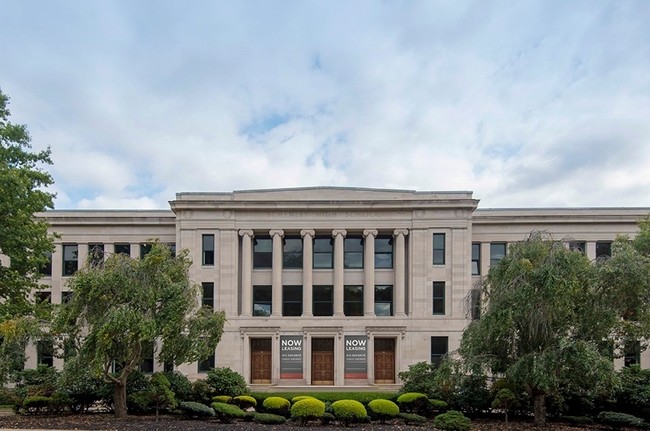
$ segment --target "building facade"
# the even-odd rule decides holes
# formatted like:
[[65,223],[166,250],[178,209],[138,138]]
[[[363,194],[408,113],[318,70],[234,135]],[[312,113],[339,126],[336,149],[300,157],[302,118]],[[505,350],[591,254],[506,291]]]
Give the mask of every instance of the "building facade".
[[[69,296],[65,282],[89,257],[101,258],[108,253],[125,253],[137,258],[145,253],[152,237],[189,251],[193,262],[190,278],[201,286],[202,297],[196,299],[205,305],[225,311],[227,319],[224,334],[214,356],[203,362],[179,365],[178,370],[196,379],[213,366],[227,366],[241,373],[250,385],[296,387],[315,386],[392,387],[399,384],[398,373],[419,361],[436,361],[458,348],[462,331],[473,318],[472,294],[489,267],[506,254],[507,244],[525,239],[534,230],[543,231],[594,258],[611,253],[611,242],[620,234],[635,236],[638,221],[650,212],[649,208],[576,209],[480,209],[471,192],[426,192],[348,188],[317,187],[313,188],[238,191],[230,193],[179,193],[166,211],[53,211],[43,214],[58,235],[50,267],[43,276],[44,290],[36,294],[59,304]],[[63,365],[42,346],[31,346],[27,367],[40,362]],[[626,359],[650,367],[650,356],[637,353]],[[151,356],[142,363],[145,371],[164,369]]]

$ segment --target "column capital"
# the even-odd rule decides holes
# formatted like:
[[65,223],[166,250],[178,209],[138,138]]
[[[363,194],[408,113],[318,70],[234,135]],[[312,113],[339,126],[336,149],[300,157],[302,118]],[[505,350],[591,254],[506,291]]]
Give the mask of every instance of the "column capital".
[[335,237],[341,235],[344,239],[345,237],[348,232],[344,229],[336,229],[332,230],[332,236]]
[[313,238],[315,235],[315,231],[312,229],[303,229],[305,230],[301,230],[300,235],[301,233],[301,237],[309,236]]
[[366,229],[364,230],[363,231],[363,235],[364,237],[371,236],[376,237],[378,234],[378,230],[376,229]]
[[239,230],[239,235],[243,237],[246,236],[248,236],[252,238],[254,237],[254,233],[253,230]]
[[284,237],[284,231],[281,229],[273,229],[269,231],[269,235],[272,237],[279,235],[281,238]]
[[396,237],[400,235],[406,236],[407,234],[408,236],[409,231],[408,229],[404,229],[400,228],[394,230],[393,235]]

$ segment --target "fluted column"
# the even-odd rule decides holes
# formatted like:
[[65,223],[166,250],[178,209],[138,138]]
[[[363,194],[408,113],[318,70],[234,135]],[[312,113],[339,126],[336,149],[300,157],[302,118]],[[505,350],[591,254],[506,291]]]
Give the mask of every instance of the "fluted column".
[[312,306],[313,308],[313,239],[315,235],[315,230],[302,230],[301,235],[303,239],[303,309],[302,316],[313,316]]
[[344,294],[344,239],[346,235],[346,230],[340,229],[331,231],[334,238],[334,290],[333,294],[334,308],[334,316],[343,316],[344,314],[343,300]]
[[375,229],[367,229],[363,231],[364,241],[364,316],[375,316],[374,306],[375,300],[375,238],[379,232]]
[[273,243],[272,260],[272,316],[282,316],[282,278],[283,256],[283,242],[284,230],[270,230],[269,234],[272,238]]
[[253,230],[240,230],[239,234],[242,238],[242,286],[241,309],[241,316],[252,316],[252,254],[252,239],[254,236]]
[[395,292],[394,296],[395,304],[395,316],[405,316],[405,275],[406,271],[405,264],[405,236],[408,235],[408,229],[395,229],[394,233],[395,241],[395,267],[394,271],[395,277]]

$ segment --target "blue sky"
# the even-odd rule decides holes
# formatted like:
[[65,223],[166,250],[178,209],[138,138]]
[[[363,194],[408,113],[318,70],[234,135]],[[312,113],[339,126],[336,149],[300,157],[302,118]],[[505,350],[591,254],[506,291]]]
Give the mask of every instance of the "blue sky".
[[27,124],[35,148],[52,148],[57,208],[166,208],[176,192],[329,185],[426,190],[472,190],[484,207],[595,206],[650,206],[650,1],[509,0],[445,1],[60,1],[0,0],[0,89],[11,97],[12,122]]

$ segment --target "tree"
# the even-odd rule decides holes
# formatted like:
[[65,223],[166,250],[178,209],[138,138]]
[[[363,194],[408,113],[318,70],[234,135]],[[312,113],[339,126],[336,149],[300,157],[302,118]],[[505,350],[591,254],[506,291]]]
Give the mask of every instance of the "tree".
[[480,319],[471,323],[462,335],[460,352],[469,367],[475,369],[486,368],[495,374],[505,374],[515,384],[522,385],[533,401],[536,425],[544,426],[546,422],[546,396],[559,395],[560,385],[564,383],[596,395],[610,390],[615,378],[611,357],[607,357],[604,342],[611,334],[611,326],[597,324],[603,314],[609,318],[614,312],[606,306],[605,299],[594,287],[594,268],[582,253],[568,250],[563,243],[534,232],[526,241],[512,244],[506,257],[490,270],[482,286],[484,305]]
[[104,262],[97,264],[88,263],[72,277],[69,283],[72,293],[72,299],[61,307],[53,322],[53,333],[76,345],[75,355],[69,359],[101,376],[114,387],[114,410],[117,417],[126,417],[126,386],[128,377],[141,363],[143,346],[156,342],[161,346],[157,355],[160,362],[185,363],[204,359],[213,353],[222,335],[226,316],[222,311],[214,312],[206,307],[199,309],[198,288],[188,279],[188,270],[191,264],[186,249],[172,257],[169,247],[159,242],[154,242],[150,251],[143,259],[132,259],[121,254],[113,254]]
[[38,287],[39,271],[48,261],[48,255],[53,249],[52,239],[48,235],[48,226],[45,220],[36,218],[33,214],[53,208],[53,194],[46,191],[47,187],[54,183],[50,174],[43,170],[43,165],[51,164],[50,149],[37,152],[31,152],[30,136],[25,125],[14,124],[9,121],[10,112],[7,107],[9,98],[0,91],[0,253],[8,258],[5,265],[0,264],[0,383],[4,383],[12,372],[22,368],[25,348],[29,337],[37,333],[38,327],[36,320],[38,310],[28,294]]

